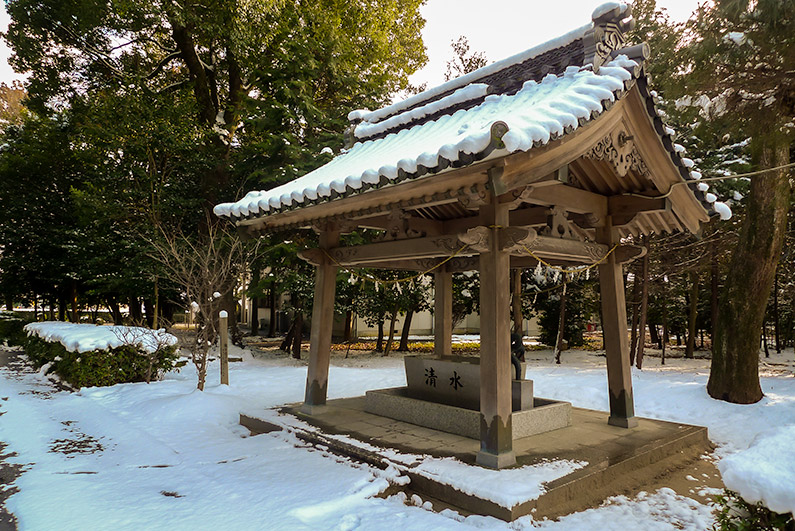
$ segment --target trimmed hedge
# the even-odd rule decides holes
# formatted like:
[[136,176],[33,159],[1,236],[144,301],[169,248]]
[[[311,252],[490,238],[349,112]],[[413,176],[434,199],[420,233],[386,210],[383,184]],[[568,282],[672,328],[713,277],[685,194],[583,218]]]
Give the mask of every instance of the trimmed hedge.
[[26,337],[23,327],[28,322],[23,319],[15,316],[8,312],[0,312],[0,342],[5,341],[11,346],[24,345]]
[[[145,382],[151,357],[131,344],[106,350],[95,350],[81,353],[68,351],[58,342],[48,342],[36,336],[31,335],[26,338],[25,353],[38,369],[51,363],[47,371],[55,373],[74,388],[114,385],[120,383]],[[151,380],[156,380],[160,374],[174,368],[178,358],[175,345],[161,349],[152,356]]]

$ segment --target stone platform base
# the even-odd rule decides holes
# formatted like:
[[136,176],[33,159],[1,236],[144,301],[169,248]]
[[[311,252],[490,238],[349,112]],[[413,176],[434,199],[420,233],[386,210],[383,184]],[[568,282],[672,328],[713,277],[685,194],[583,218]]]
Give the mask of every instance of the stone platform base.
[[[571,426],[514,441],[513,447],[518,467],[563,459],[586,462],[584,467],[545,485],[542,496],[506,507],[483,496],[469,494],[450,486],[451,480],[442,475],[425,473],[413,460],[417,456],[452,457],[474,468],[480,445],[479,441],[372,414],[365,411],[365,397],[329,400],[323,413],[312,415],[301,413],[299,404],[282,408],[283,416],[268,414],[260,418],[257,413],[241,414],[239,422],[254,434],[284,429],[293,433],[297,438],[334,453],[384,469],[392,465],[411,479],[408,485],[394,485],[385,495],[404,489],[408,494],[414,493],[431,502],[435,511],[452,508],[463,515],[474,514],[488,515],[510,521],[532,513],[534,519],[553,518],[599,505],[605,498],[619,494],[631,496],[642,490],[651,491],[677,483],[666,478],[680,479],[681,483],[692,486],[686,477],[690,474],[700,477],[704,464],[709,465],[720,486],[718,473],[711,464],[699,458],[712,450],[706,428],[641,418],[636,428],[628,429],[607,425],[608,413],[571,408]],[[515,474],[494,471],[493,482],[516,482]],[[307,422],[312,428],[303,428],[288,420],[296,417]]]
[[[366,395],[365,408],[366,412],[445,432],[480,440],[480,411],[468,409],[407,397],[407,387],[394,388],[368,391]],[[533,407],[522,411],[514,411],[512,415],[513,440],[547,432],[569,426],[571,419],[571,404],[539,398],[534,398]]]

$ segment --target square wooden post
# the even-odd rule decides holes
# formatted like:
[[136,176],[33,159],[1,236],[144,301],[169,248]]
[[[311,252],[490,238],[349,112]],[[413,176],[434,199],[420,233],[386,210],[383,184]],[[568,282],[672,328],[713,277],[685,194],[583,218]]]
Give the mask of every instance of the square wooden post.
[[437,358],[452,354],[452,273],[447,271],[443,265],[434,274],[434,353]]
[[516,459],[513,451],[512,420],[510,338],[510,305],[508,299],[510,292],[510,255],[500,248],[500,229],[509,225],[507,204],[499,204],[495,197],[490,204],[481,209],[481,222],[489,228],[489,252],[481,252],[479,259],[480,283],[480,331],[481,339],[480,362],[480,390],[481,448],[476,457],[477,463],[486,467],[499,469],[515,465]]
[[[311,326],[309,363],[306,383],[305,400],[301,410],[306,413],[313,414],[321,412],[326,403],[331,341],[333,322],[336,277],[338,268],[330,261],[328,257],[324,257],[323,262],[316,267],[316,273],[314,297]],[[339,239],[339,230],[330,230],[320,231],[320,248],[329,249],[338,245]]]
[[[608,380],[610,411],[609,424],[626,428],[637,427],[637,420],[634,415],[634,404],[632,388],[627,331],[627,319],[625,295],[621,263],[616,263],[615,254],[611,254],[598,268],[599,272],[602,318]],[[619,241],[618,233],[612,226],[612,219],[607,215],[605,226],[597,229],[597,240],[611,248]]]

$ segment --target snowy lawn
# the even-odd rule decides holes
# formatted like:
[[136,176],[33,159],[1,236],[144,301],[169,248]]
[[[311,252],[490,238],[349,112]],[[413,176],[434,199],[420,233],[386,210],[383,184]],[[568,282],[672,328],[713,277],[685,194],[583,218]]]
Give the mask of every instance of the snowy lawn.
[[[16,455],[9,460],[27,465],[6,507],[17,516],[21,529],[382,529],[389,526],[401,529],[517,528],[548,527],[559,529],[703,529],[711,526],[711,508],[666,489],[632,498],[615,497],[602,507],[571,515],[556,522],[535,522],[528,516],[510,525],[495,519],[475,516],[464,518],[448,510],[440,514],[406,503],[402,496],[375,497],[386,488],[393,471],[385,472],[330,455],[280,431],[254,437],[237,424],[239,410],[263,409],[303,399],[306,366],[289,359],[247,359],[230,365],[231,386],[219,386],[217,363],[210,366],[207,392],[195,392],[196,375],[189,366],[159,382],[84,389],[80,393],[57,392],[32,369],[23,374],[0,366],[0,437]],[[794,459],[784,431],[795,426],[795,386],[791,364],[762,379],[766,398],[752,406],[736,406],[708,399],[705,388],[709,362],[697,360],[669,360],[667,367],[659,367],[659,359],[647,358],[646,369],[633,372],[637,415],[708,426],[723,463],[736,458],[743,466],[769,458],[764,437],[771,428],[778,459]],[[564,352],[563,365],[553,366],[549,352],[529,352],[528,378],[534,378],[537,395],[571,401],[575,406],[607,410],[607,393],[603,358],[584,352]],[[329,387],[330,398],[361,395],[368,389],[405,385],[402,361],[396,358],[333,359]],[[757,476],[763,492],[775,491],[785,503],[793,497],[793,470],[781,467]]]

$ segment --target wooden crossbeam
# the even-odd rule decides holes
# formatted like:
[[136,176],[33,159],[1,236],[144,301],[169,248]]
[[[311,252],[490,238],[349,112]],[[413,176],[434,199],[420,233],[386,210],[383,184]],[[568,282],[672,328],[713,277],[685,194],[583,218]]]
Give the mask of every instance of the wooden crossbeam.
[[[485,238],[489,230],[485,227],[481,226],[470,229],[465,233],[382,242],[349,247],[339,247],[325,251],[321,249],[308,249],[298,254],[305,260],[315,265],[330,263],[346,267],[385,267],[390,264],[390,268],[403,269],[398,263],[408,260],[422,260],[436,258],[446,258],[459,252],[463,256],[470,256],[486,250],[488,242]],[[536,256],[546,260],[556,260],[569,263],[591,263],[601,258],[609,250],[606,246],[598,243],[566,239],[538,235],[531,227],[510,227],[502,230],[499,248],[513,256],[529,255],[528,250]],[[414,270],[414,266],[404,268]]]

